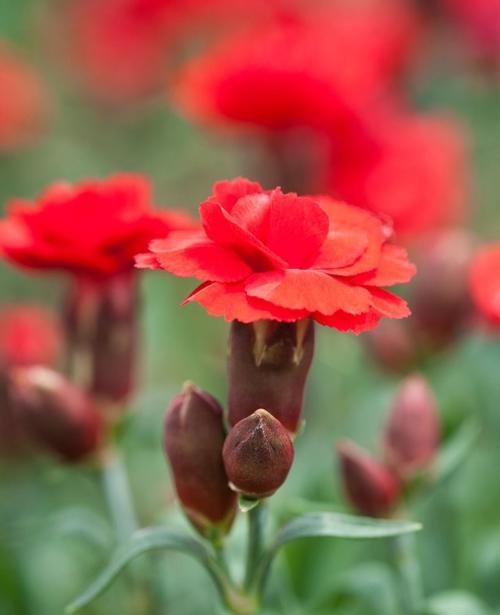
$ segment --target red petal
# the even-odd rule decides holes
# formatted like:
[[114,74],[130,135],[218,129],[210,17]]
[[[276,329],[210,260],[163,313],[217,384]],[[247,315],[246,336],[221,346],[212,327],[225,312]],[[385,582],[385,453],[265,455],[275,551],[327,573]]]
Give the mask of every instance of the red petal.
[[205,202],[200,207],[200,213],[204,229],[208,237],[218,244],[233,249],[248,263],[257,269],[282,268],[286,266],[286,262],[269,249],[257,238],[243,227],[217,203]]
[[319,205],[312,199],[305,197],[299,197],[294,194],[282,194],[280,190],[275,190],[271,197],[271,206],[269,216],[269,233],[265,242],[268,247],[286,261],[290,267],[304,268],[310,266],[318,256],[319,252],[327,237],[329,229],[329,221],[328,217]]
[[291,322],[304,318],[307,314],[302,311],[287,310],[247,296],[241,284],[209,283],[200,284],[186,299],[184,303],[195,301],[202,305],[210,315],[224,317],[226,321],[237,320],[246,323],[253,322],[264,319]]
[[238,177],[232,180],[224,180],[216,182],[213,186],[213,193],[210,200],[219,204],[226,210],[231,213],[233,207],[239,199],[247,195],[262,193],[263,190],[260,184],[241,177]]
[[354,315],[339,311],[329,316],[317,313],[312,316],[318,322],[323,325],[331,327],[341,331],[349,331],[358,334],[375,328],[378,324],[382,316],[371,310],[363,314]]
[[406,301],[399,297],[379,288],[375,288],[371,287],[369,290],[372,297],[372,305],[375,310],[384,316],[392,318],[403,318],[409,316],[411,312]]
[[378,267],[375,271],[365,274],[361,274],[353,279],[357,282],[372,286],[389,286],[410,281],[416,272],[416,267],[408,261],[408,256],[407,252],[404,248],[390,244],[385,244],[382,249],[382,254]]
[[151,253],[144,253],[138,254],[135,258],[135,267],[139,269],[148,269],[157,270],[162,269],[155,255]]
[[269,272],[255,275],[250,278],[245,287],[247,294],[264,300],[288,309],[306,310],[310,312],[320,312],[328,315],[340,310],[353,314],[365,312],[370,308],[371,294],[363,287],[353,287],[322,272],[309,270],[290,269],[282,272]]
[[368,239],[367,234],[363,230],[350,228],[345,228],[337,230],[331,231],[328,236],[326,241],[321,249],[319,256],[313,264],[313,268],[327,271],[348,266],[352,264],[363,255],[367,248],[368,244]]
[[199,233],[174,232],[166,239],[152,241],[150,248],[161,267],[169,272],[182,277],[193,277],[207,281],[234,282],[248,277],[252,272],[249,266],[233,251],[220,245],[216,244]]

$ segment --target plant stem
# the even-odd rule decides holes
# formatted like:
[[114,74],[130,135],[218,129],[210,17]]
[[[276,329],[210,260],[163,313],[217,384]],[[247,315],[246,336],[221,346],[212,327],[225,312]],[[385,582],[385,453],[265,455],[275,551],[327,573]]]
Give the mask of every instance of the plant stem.
[[251,509],[246,513],[248,518],[248,532],[247,555],[246,570],[244,584],[244,588],[246,591],[253,589],[257,568],[262,555],[263,541],[263,536],[265,517],[265,509],[263,503],[259,502],[256,506]]
[[421,615],[424,604],[424,596],[423,592],[420,565],[417,557],[415,537],[410,534],[397,536],[393,540],[393,555],[400,577],[404,603],[404,613],[411,615]]

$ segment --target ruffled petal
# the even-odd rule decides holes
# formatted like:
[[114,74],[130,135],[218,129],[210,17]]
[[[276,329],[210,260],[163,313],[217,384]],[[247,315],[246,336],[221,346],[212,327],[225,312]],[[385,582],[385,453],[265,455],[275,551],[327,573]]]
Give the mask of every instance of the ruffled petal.
[[227,211],[231,213],[234,206],[238,201],[242,197],[253,194],[258,194],[264,192],[260,184],[241,177],[230,180],[223,180],[216,182],[213,186],[213,193],[209,201],[218,203]]
[[322,272],[309,270],[290,269],[282,272],[271,272],[256,274],[249,279],[245,286],[248,295],[262,299],[276,305],[289,309],[302,309],[311,312],[320,312],[327,315],[332,314],[341,309],[351,314],[359,314],[369,310],[371,303],[371,295],[365,288],[351,286]]
[[167,239],[155,240],[150,244],[150,250],[154,255],[161,268],[181,277],[194,277],[204,281],[233,282],[241,280],[249,276],[252,272],[251,268],[233,251],[206,238],[200,233],[173,232]]
[[382,315],[392,318],[404,318],[412,314],[406,301],[399,297],[382,289],[370,287],[370,292],[372,299],[371,303],[373,308]]
[[161,270],[162,268],[157,258],[154,254],[150,253],[142,253],[135,256],[135,267],[139,269]]
[[331,231],[328,235],[327,239],[322,247],[318,257],[311,267],[325,271],[334,270],[351,265],[363,255],[368,246],[368,237],[365,231],[346,227],[346,228]]
[[404,248],[391,244],[385,244],[382,248],[381,258],[377,270],[356,276],[351,281],[372,286],[389,286],[408,282],[412,279],[416,272],[416,267],[408,261],[408,256],[407,252]]
[[371,310],[363,314],[356,315],[348,314],[342,311],[338,311],[332,315],[327,316],[323,314],[317,313],[313,315],[314,320],[323,325],[331,327],[344,332],[351,332],[357,335],[365,331],[374,329],[378,324],[382,316],[373,310]]
[[195,301],[204,307],[210,315],[223,317],[227,321],[237,320],[246,323],[254,322],[262,319],[292,322],[306,317],[307,313],[303,311],[289,310],[247,296],[242,284],[225,284],[216,282],[212,283],[208,282],[199,286],[185,299],[184,303]]

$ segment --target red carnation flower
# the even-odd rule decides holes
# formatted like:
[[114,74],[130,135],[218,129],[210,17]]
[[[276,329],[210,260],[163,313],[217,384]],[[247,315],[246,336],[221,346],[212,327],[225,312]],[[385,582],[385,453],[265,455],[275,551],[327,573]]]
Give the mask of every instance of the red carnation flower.
[[373,125],[367,129],[362,141],[350,146],[348,150],[340,144],[337,155],[332,159],[331,190],[334,195],[356,205],[390,217],[397,232],[408,236],[435,229],[457,221],[462,217],[467,188],[466,182],[464,138],[459,129],[453,122],[438,118],[414,115],[410,116],[390,115],[384,118],[377,118]]
[[342,6],[303,14],[291,11],[287,17],[228,36],[187,64],[180,72],[175,81],[174,96],[182,112],[209,124],[233,125],[274,131],[299,126],[309,126],[329,131],[358,110],[370,106],[394,78],[408,58],[415,36],[415,23],[412,17],[400,4],[375,2],[360,10]]
[[291,322],[310,317],[325,325],[358,333],[375,327],[381,317],[402,318],[410,314],[406,302],[382,288],[410,280],[415,271],[402,248],[388,243],[389,229],[372,214],[325,197],[300,197],[293,193],[285,194],[279,189],[264,191],[259,184],[241,178],[215,183],[213,195],[199,207],[203,229],[198,231],[172,233],[168,239],[152,241],[149,253],[138,257],[138,266],[144,268],[163,269],[180,276],[196,277],[204,282],[185,300],[201,303],[210,314],[247,323],[264,319]]
[[34,202],[15,201],[10,204],[8,216],[0,224],[0,254],[17,265],[38,270],[64,270],[76,274],[85,274],[91,276],[109,276],[132,268],[135,255],[145,249],[151,239],[168,235],[169,230],[192,227],[193,223],[186,215],[178,212],[156,210],[151,207],[150,185],[144,177],[137,175],[117,175],[105,180],[89,180],[72,186],[65,183],[54,184]]
[[470,287],[473,300],[480,313],[490,322],[495,325],[500,325],[500,244],[493,244],[482,248],[476,253],[472,262],[470,270]]
[[24,145],[32,139],[39,130],[42,123],[46,105],[43,89],[39,79],[35,72],[18,59],[10,49],[0,42],[0,105],[0,150],[8,150]]

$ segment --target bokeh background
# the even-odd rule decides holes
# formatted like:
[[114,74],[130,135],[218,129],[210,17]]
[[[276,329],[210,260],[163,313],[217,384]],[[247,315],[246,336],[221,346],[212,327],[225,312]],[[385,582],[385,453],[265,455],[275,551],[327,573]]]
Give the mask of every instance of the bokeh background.
[[[0,38],[37,78],[41,89],[36,130],[25,142],[6,147],[0,154],[0,208],[14,196],[32,198],[53,180],[104,177],[117,171],[141,172],[152,179],[157,203],[195,211],[215,180],[245,174],[259,180],[259,140],[192,121],[169,101],[168,61],[161,86],[134,95],[90,82],[73,52],[76,34],[65,13],[71,3],[52,0],[0,0]],[[409,505],[407,515],[425,525],[418,542],[426,594],[430,596],[456,592],[456,615],[500,612],[500,344],[493,332],[471,326],[451,347],[430,357],[422,367],[438,398],[444,440],[472,416],[483,425],[480,439],[451,479]],[[47,457],[0,461],[0,615],[56,615],[106,563],[114,544],[96,470],[86,466],[68,468]],[[144,338],[141,362],[141,386],[120,437],[142,525],[170,523],[183,527],[186,523],[177,511],[161,444],[163,414],[168,401],[188,378],[224,400],[227,323],[207,316],[198,306],[179,307],[192,283],[157,273],[143,276],[141,325]],[[417,7],[425,32],[405,77],[405,89],[414,110],[451,112],[466,132],[468,145],[466,227],[482,241],[500,238],[499,181],[500,139],[500,42],[497,57],[482,57],[452,15],[437,16],[443,6],[422,0]],[[287,483],[272,501],[277,520],[307,507],[306,499],[337,511],[347,509],[335,470],[334,441],[345,435],[375,452],[383,420],[401,377],[383,369],[370,356],[362,338],[321,329],[304,411],[308,426],[297,441],[297,458]],[[287,547],[273,572],[266,613],[362,615],[397,615],[388,544],[316,540]],[[154,579],[167,604],[162,613],[176,615],[213,614],[221,612],[213,589],[203,570],[181,556],[165,554],[152,558]],[[64,284],[57,276],[27,276],[2,263],[0,267],[0,301],[2,305],[38,303],[58,312]],[[220,36],[217,11],[190,15],[197,28],[188,28],[174,64],[203,45],[206,38]],[[131,602],[124,576],[84,612],[89,614],[140,613]],[[230,546],[236,563],[243,547],[243,530],[238,526]],[[13,94],[0,82],[0,105]],[[234,19],[245,22],[256,17],[243,12]],[[240,26],[226,22],[224,32]],[[496,10],[497,27],[500,31],[500,7]],[[226,5],[221,14],[237,8]],[[116,58],[116,72],[124,69]]]

